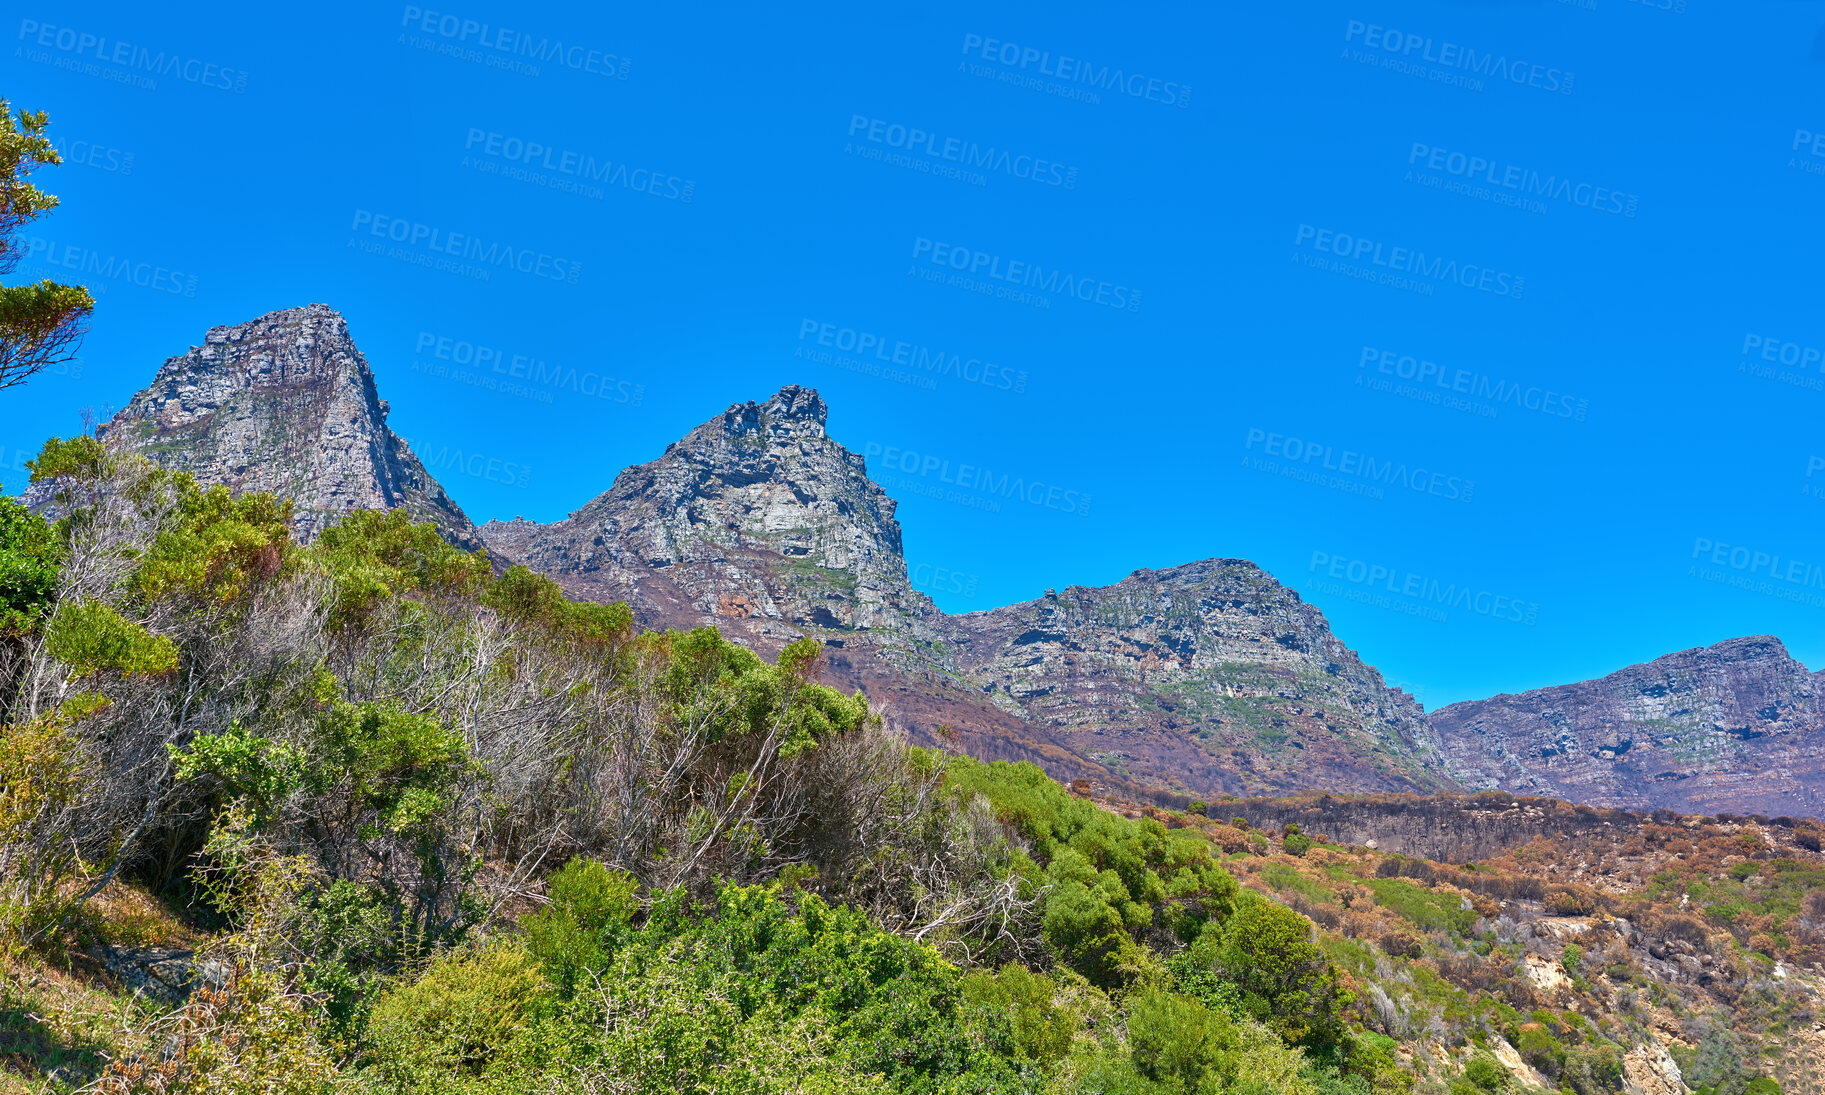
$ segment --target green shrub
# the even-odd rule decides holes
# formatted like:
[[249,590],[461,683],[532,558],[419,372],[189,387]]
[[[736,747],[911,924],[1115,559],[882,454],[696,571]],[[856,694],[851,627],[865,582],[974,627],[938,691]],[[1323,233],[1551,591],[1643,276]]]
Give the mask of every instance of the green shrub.
[[1293,1045],[1318,1046],[1334,1042],[1342,1033],[1342,1011],[1353,998],[1339,987],[1337,972],[1311,937],[1312,924],[1294,910],[1264,901],[1253,901],[1240,908],[1223,930],[1221,947],[1216,956],[1217,965],[1235,982],[1251,1012]]
[[525,951],[513,945],[497,944],[485,949],[452,953],[436,960],[417,981],[388,991],[375,1003],[368,1025],[373,1059],[380,1072],[396,1083],[426,1082],[437,1076],[479,1075],[498,1052],[525,1026],[532,1003],[540,993],[542,980],[537,962]]
[[53,616],[47,629],[46,646],[48,652],[71,667],[75,677],[84,677],[109,668],[126,676],[165,674],[177,669],[178,649],[168,637],[152,634],[143,627],[126,619],[111,606],[96,600],[85,600],[62,606]]
[[1523,1025],[1519,1030],[1514,1043],[1521,1057],[1531,1066],[1549,1077],[1558,1077],[1564,1064],[1566,1050],[1562,1043],[1542,1026],[1535,1023]]
[[577,857],[551,877],[548,887],[549,906],[523,920],[529,950],[541,963],[549,979],[569,990],[590,972],[604,967],[639,907],[636,880],[626,872],[609,870],[602,862]]
[[1364,882],[1375,895],[1376,903],[1422,929],[1444,931],[1462,935],[1469,933],[1477,917],[1475,910],[1463,908],[1463,900],[1454,893],[1433,891],[1402,878],[1373,878]]
[[1492,1094],[1501,1091],[1511,1079],[1510,1072],[1491,1055],[1484,1053],[1476,1053],[1466,1065],[1463,1076],[1480,1091]]
[[1008,964],[996,973],[977,971],[964,976],[960,986],[964,1003],[1006,1022],[1011,1030],[1015,1055],[1020,1059],[1036,1062],[1048,1071],[1060,1064],[1069,1054],[1080,1024],[1079,1016],[1056,1001],[1057,985],[1053,980],[1017,964]]
[[1622,1057],[1616,1046],[1607,1042],[1597,1042],[1575,1047],[1567,1051],[1561,1075],[1562,1080],[1569,1083],[1580,1095],[1600,1095],[1621,1090],[1623,1081]]
[[11,498],[0,498],[0,637],[31,633],[49,611],[55,594],[61,554],[49,523]]
[[1562,950],[1561,964],[1566,973],[1574,977],[1579,976],[1583,955],[1583,950],[1577,943],[1567,943]]

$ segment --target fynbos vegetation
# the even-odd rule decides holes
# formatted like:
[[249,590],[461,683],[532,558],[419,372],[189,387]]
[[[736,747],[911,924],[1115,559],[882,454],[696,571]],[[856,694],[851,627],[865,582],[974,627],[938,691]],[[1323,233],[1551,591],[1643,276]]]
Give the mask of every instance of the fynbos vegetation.
[[7,954],[0,1017],[0,1090],[208,1092],[1132,1092],[1138,1095],[1489,1095],[1555,1088],[1581,1095],[1767,1092],[1810,1084],[1788,1049],[1812,1035],[1812,968],[1824,955],[1818,828],[1666,819],[1573,849],[1539,840],[1478,865],[1450,866],[1333,842],[1321,811],[1265,831],[1220,800],[1180,813],[1110,801],[1025,764],[985,763],[905,745],[864,699],[820,684],[820,644],[801,639],[770,662],[710,629],[641,633],[625,606],[573,602],[550,579],[461,550],[399,511],[353,513],[305,547],[292,541],[289,505],[268,495],[209,488],[89,437],[51,441],[31,467],[49,518],[0,499],[0,925]]

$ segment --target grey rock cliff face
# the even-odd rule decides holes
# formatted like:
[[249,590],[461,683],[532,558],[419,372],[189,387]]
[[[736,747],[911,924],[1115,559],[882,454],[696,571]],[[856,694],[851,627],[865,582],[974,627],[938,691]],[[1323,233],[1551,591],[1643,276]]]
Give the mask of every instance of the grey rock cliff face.
[[1107,588],[1072,587],[1039,600],[951,619],[958,669],[1008,710],[1061,732],[1103,762],[1187,791],[1251,792],[1295,786],[1390,790],[1450,788],[1416,701],[1386,686],[1380,674],[1334,636],[1321,612],[1246,559],[1211,559],[1162,570],[1142,570]]
[[656,460],[625,470],[610,490],[555,524],[489,522],[480,532],[495,553],[553,577],[578,597],[628,601],[645,627],[690,627],[712,622],[733,637],[769,651],[805,634],[824,641],[838,682],[864,688],[915,738],[991,757],[1035,760],[1057,776],[1202,794],[1329,786],[1358,790],[1418,790],[1449,786],[1415,703],[1384,686],[1379,675],[1333,636],[1321,614],[1251,563],[1221,559],[1135,575],[1107,589],[1070,588],[1063,595],[984,613],[948,617],[909,585],[894,502],[868,476],[864,460],[829,437],[825,404],[815,391],[791,385],[764,402],[739,404],[692,431]]
[[350,335],[343,317],[323,304],[278,311],[243,324],[211,328],[202,345],[164,362],[153,381],[107,424],[103,435],[171,469],[188,471],[204,484],[224,484],[236,491],[269,491],[294,502],[296,534],[306,542],[352,510],[405,508],[415,520],[434,522],[453,543],[474,550],[482,545],[473,525],[386,422],[389,407],[378,396],[373,373]]
[[1434,712],[1427,721],[1446,752],[1451,771],[1468,786],[1566,798],[1575,801],[1627,807],[1664,807],[1684,811],[1820,815],[1825,807],[1825,674],[1809,673],[1774,636],[1754,636],[1675,653],[1590,681],[1451,705]]
[[508,556],[602,598],[628,600],[648,626],[688,626],[707,621],[752,621],[748,628],[781,635],[802,625],[833,629],[916,630],[930,603],[908,583],[894,501],[867,477],[862,458],[829,439],[825,403],[814,390],[788,386],[764,403],[737,404],[667,448],[660,458],[622,471],[612,488],[562,521],[542,526],[527,522],[491,522],[481,530],[490,544]]

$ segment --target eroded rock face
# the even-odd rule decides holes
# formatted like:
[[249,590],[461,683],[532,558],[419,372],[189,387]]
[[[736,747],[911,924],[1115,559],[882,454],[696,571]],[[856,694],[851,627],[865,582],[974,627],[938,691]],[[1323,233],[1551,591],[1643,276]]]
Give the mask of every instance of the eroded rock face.
[[1227,800],[1211,803],[1206,812],[1217,818],[1239,817],[1254,828],[1279,830],[1294,823],[1305,833],[1323,835],[1335,843],[1367,846],[1386,852],[1452,863],[1472,862],[1492,857],[1541,837],[1571,841],[1602,835],[1606,838],[1639,832],[1644,818],[1626,811],[1569,805],[1555,800],[1513,796],[1499,791],[1468,795],[1346,797],[1327,794],[1289,798]]
[[1622,807],[1662,807],[1689,812],[1821,815],[1825,802],[1825,674],[1811,674],[1775,637],[1758,635],[1676,653],[1595,680],[1451,705],[1429,715],[1428,723],[1444,751],[1452,774],[1466,785]]
[[378,396],[373,373],[350,335],[342,315],[322,304],[273,312],[247,323],[210,329],[202,345],[164,362],[154,380],[108,423],[103,434],[171,469],[190,471],[202,484],[224,484],[236,491],[268,491],[295,502],[295,533],[306,542],[352,510],[405,508],[415,520],[435,523],[452,542],[472,550],[482,547],[473,525],[386,422],[389,407]]
[[643,626],[677,628],[713,623],[732,636],[769,652],[804,634],[824,641],[837,682],[864,688],[919,742],[944,743],[992,759],[1033,759],[1056,776],[1204,794],[1328,786],[1356,790],[1413,790],[1452,786],[1426,736],[1420,709],[1333,636],[1320,613],[1251,563],[1215,559],[1163,571],[1142,571],[1107,589],[1081,588],[987,613],[948,617],[909,585],[894,501],[868,477],[864,460],[828,436],[826,407],[815,391],[790,385],[763,403],[738,404],[694,430],[656,460],[623,471],[611,489],[559,523],[489,522],[480,532],[495,553],[551,576],[577,596],[630,602]]
[[627,599],[648,626],[690,626],[709,621],[755,621],[746,628],[784,635],[804,624],[832,630],[883,628],[915,631],[930,602],[908,585],[894,501],[866,476],[862,458],[828,438],[826,405],[814,390],[788,386],[764,403],[737,404],[672,445],[658,459],[622,471],[611,488],[563,521],[541,526],[528,522],[489,522],[481,533],[498,551],[602,599]]
[[1634,1047],[1623,1057],[1624,1088],[1627,1095],[1685,1095],[1689,1091],[1678,1067],[1665,1046],[1656,1039],[1652,1044]]
[[1449,787],[1416,701],[1394,689],[1333,635],[1322,613],[1246,559],[1211,559],[1163,570],[1141,570],[1109,588],[1072,587],[1039,600],[950,619],[957,669],[1004,709],[1054,729],[1105,763],[1189,792],[1249,793],[1299,787],[1363,790],[1416,790]]

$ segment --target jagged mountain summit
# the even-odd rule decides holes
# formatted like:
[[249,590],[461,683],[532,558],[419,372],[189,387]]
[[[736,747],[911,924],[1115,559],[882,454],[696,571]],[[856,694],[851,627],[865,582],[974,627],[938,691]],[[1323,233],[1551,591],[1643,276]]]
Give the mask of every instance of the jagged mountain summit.
[[1416,705],[1336,639],[1318,611],[1246,560],[1209,560],[1163,571],[1141,571],[1104,590],[1080,587],[991,612],[949,616],[909,585],[894,501],[868,477],[864,458],[829,437],[825,402],[811,389],[788,386],[764,402],[738,404],[693,430],[654,461],[624,470],[610,489],[559,523],[489,522],[480,531],[491,551],[557,579],[576,597],[628,601],[646,627],[685,627],[710,623],[764,650],[808,634],[826,643],[833,675],[889,703],[893,716],[918,740],[951,742],[979,755],[1033,758],[1061,777],[1085,776],[1200,795],[1322,786],[1359,790],[1422,790],[1451,786]]
[[1002,707],[1065,735],[1098,757],[1192,787],[1238,793],[1291,786],[1391,790],[1436,789],[1447,784],[1417,701],[1393,688],[1333,634],[1321,612],[1253,563],[1238,559],[1210,559],[1161,570],[1140,570],[1108,588],[1071,587],[1034,601],[948,619],[956,669]]
[[627,600],[651,626],[684,626],[702,619],[754,619],[759,630],[801,622],[834,629],[905,628],[930,610],[930,601],[912,590],[907,578],[893,499],[866,477],[863,459],[831,440],[825,432],[827,408],[815,390],[788,386],[763,404],[737,404],[668,447],[660,458],[622,471],[611,488],[561,522],[541,526],[528,522],[489,522],[481,531],[490,545],[538,571],[565,576],[573,591],[600,599]]
[[296,534],[305,541],[352,510],[405,508],[415,520],[435,523],[452,542],[472,550],[482,547],[474,526],[405,443],[387,426],[388,404],[379,398],[373,373],[339,313],[321,303],[274,312],[247,323],[209,329],[202,345],[165,361],[153,381],[105,426],[103,434],[166,467],[190,472],[203,482],[225,484],[237,491],[268,491],[294,502]]
[[1086,778],[1130,796],[1504,789],[1613,806],[1825,815],[1825,673],[1812,674],[1765,635],[1678,653],[1592,681],[1450,706],[1428,715],[1333,634],[1321,611],[1247,560],[1211,559],[1136,573],[1106,588],[1075,586],[990,611],[950,616],[910,585],[895,502],[869,476],[865,460],[829,435],[827,406],[814,390],[790,385],[764,401],[737,404],[687,433],[654,460],[624,470],[607,491],[556,523],[490,521],[478,530],[391,428],[371,370],[336,311],[317,303],[210,330],[202,345],[172,359],[105,429],[107,437],[205,481],[292,498],[301,540],[357,509],[405,508],[415,520],[434,522],[452,542],[545,572],[579,598],[628,601],[643,627],[684,628],[709,624],[769,655],[802,635],[822,641],[831,683],[864,690],[912,740],[992,759],[1032,760],[1060,779]]
[[1752,636],[1674,653],[1594,680],[1450,705],[1433,712],[1427,720],[1445,752],[1451,772],[1467,786],[1557,797],[1579,802],[1634,808],[1663,807],[1687,812],[1825,816],[1825,672],[1811,673],[1773,636]]

